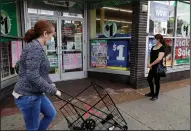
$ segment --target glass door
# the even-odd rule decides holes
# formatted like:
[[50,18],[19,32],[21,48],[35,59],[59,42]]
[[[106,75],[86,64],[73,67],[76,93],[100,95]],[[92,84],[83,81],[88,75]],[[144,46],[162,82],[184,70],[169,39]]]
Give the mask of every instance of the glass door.
[[55,25],[55,29],[57,33],[55,37],[54,38],[53,40],[52,38],[52,43],[48,45],[46,45],[44,49],[48,58],[50,62],[50,66],[49,75],[52,81],[59,81],[60,79],[60,66],[59,59],[61,59],[58,52],[59,52],[58,49],[59,45],[58,44],[58,39],[59,35],[57,30],[58,30],[57,18],[52,17],[40,16],[31,16],[33,15],[29,16],[29,29],[34,27],[35,24],[38,20],[43,19],[48,20]]
[[60,42],[61,40],[61,56],[62,54],[61,61],[61,80],[71,80],[85,78],[84,65],[84,60],[85,58],[83,52],[83,22],[80,18],[80,20],[68,19],[60,19],[59,22],[61,28],[60,32],[61,32]]

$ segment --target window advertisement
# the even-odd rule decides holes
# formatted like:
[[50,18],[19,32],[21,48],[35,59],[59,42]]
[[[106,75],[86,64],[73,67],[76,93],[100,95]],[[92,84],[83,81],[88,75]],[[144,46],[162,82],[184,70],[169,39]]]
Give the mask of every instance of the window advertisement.
[[175,10],[175,5],[176,5],[175,1],[150,1],[149,19],[149,32],[151,35],[160,34],[170,37],[171,36],[173,36],[174,26],[175,18],[174,14]]
[[177,36],[180,37],[190,37],[190,4],[181,2],[178,2],[177,7]]
[[107,41],[105,40],[92,40],[91,43],[91,66],[94,67],[106,67],[107,65]]
[[177,38],[176,40],[175,49],[175,58],[174,65],[188,65],[190,62],[190,39],[181,38]]
[[22,40],[17,39],[3,38],[4,39],[0,39],[0,52],[1,56],[0,54],[1,70],[1,78],[5,78],[7,77],[15,74],[15,66],[16,62],[20,60],[20,57],[22,50],[23,43]]
[[128,62],[128,44],[129,44],[127,40],[109,40],[108,43],[107,60],[108,60],[107,64],[107,68],[111,69],[122,70],[127,70]]
[[20,60],[20,56],[22,51],[22,41],[21,41],[15,40],[17,41],[11,41],[11,61],[12,59],[11,63],[11,67],[14,68],[16,63],[16,62]]
[[115,70],[124,70],[124,71],[128,70],[129,62],[129,50],[128,46],[129,44],[129,40],[91,40],[91,67],[98,68],[105,68]]
[[0,13],[1,17],[0,15],[1,30],[1,34],[11,36],[16,36],[20,35],[18,33],[18,27],[17,23],[19,15],[17,15],[17,6],[16,4],[18,3],[14,2],[4,2],[2,3],[1,4]]

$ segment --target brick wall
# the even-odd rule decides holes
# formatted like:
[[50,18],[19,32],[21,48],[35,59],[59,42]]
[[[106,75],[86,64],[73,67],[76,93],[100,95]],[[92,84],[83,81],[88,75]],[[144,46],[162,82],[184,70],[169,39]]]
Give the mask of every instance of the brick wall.
[[133,12],[132,17],[132,35],[130,53],[131,66],[130,71],[130,84],[135,88],[141,87],[143,82],[144,84],[146,80],[144,76],[145,60],[146,39],[147,33],[146,34],[147,25],[147,13],[142,13],[142,4],[144,4],[148,5],[148,1],[136,1],[132,2],[132,8]]

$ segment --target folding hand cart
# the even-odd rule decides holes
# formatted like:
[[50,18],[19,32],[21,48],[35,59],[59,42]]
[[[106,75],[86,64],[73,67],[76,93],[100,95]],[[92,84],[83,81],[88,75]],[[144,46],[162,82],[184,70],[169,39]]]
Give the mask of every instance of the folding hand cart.
[[[128,127],[126,122],[121,114],[110,96],[104,89],[104,88],[92,82],[91,83],[87,88],[86,88],[74,97],[63,91],[61,91],[62,93],[62,97],[57,97],[62,100],[64,104],[60,109],[61,112],[65,118],[68,124],[68,128],[71,130],[128,130]],[[91,94],[93,95],[88,95]],[[86,96],[85,98],[83,97]]]

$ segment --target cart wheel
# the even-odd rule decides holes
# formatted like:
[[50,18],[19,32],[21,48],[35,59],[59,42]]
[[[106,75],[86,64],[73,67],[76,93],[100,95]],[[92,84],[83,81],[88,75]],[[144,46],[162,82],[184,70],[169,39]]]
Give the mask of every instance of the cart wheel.
[[86,120],[82,123],[81,128],[83,130],[94,130],[96,126],[96,122],[92,119],[88,119]]
[[123,130],[128,130],[128,126],[123,126]]

